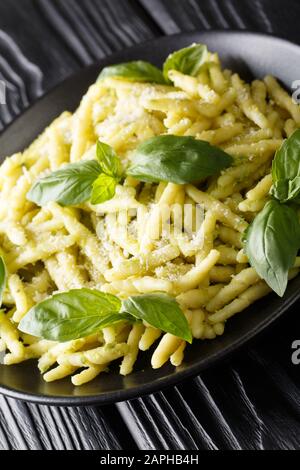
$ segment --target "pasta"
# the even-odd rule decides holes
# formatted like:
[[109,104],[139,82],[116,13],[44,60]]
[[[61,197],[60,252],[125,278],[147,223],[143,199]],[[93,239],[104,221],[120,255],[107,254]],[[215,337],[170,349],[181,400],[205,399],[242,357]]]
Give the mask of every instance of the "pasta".
[[[5,159],[0,168],[0,250],[7,268],[7,279],[0,316],[0,351],[5,351],[4,364],[10,365],[37,358],[39,369],[47,383],[71,376],[72,383],[78,387],[108,370],[112,361],[119,361],[121,375],[131,374],[139,353],[153,348],[151,362],[152,368],[159,368],[169,361],[175,367],[182,363],[187,342],[182,338],[149,324],[146,320],[131,323],[125,320],[99,329],[97,333],[63,342],[52,341],[22,333],[17,327],[32,307],[56,293],[86,288],[117,296],[122,300],[140,294],[164,293],[177,300],[194,339],[207,340],[223,334],[227,320],[270,292],[270,288],[250,264],[245,252],[242,236],[249,224],[269,201],[272,184],[271,166],[275,153],[300,125],[300,109],[272,76],[246,84],[238,74],[222,70],[218,56],[207,52],[206,65],[193,76],[171,69],[168,73],[169,82],[164,85],[110,76],[98,81],[90,87],[74,114],[65,112],[46,129],[28,149]],[[233,165],[217,174],[196,183],[143,182],[130,175],[118,179],[113,197],[97,204],[87,201],[67,207],[54,200],[40,207],[28,199],[28,193],[37,180],[71,163],[94,160],[98,140],[112,147],[126,168],[135,149],[146,140],[162,135],[190,137],[220,147],[233,157]],[[297,275],[300,265],[298,257],[289,277]]]

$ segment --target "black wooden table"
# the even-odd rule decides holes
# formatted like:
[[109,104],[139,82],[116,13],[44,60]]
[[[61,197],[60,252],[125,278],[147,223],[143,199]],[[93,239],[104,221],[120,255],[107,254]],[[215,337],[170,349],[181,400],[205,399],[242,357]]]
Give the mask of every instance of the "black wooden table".
[[[105,407],[63,408],[33,405],[0,396],[0,449],[158,449],[300,449],[300,367],[291,363],[292,341],[300,338],[299,304],[289,312],[270,330],[226,362],[194,379],[168,390],[146,397]],[[41,94],[74,71],[112,52],[157,36],[192,30],[217,29],[248,29],[273,33],[300,43],[299,19],[300,15],[300,0],[0,0],[0,79],[8,83],[7,106],[0,105],[0,127],[4,126]]]

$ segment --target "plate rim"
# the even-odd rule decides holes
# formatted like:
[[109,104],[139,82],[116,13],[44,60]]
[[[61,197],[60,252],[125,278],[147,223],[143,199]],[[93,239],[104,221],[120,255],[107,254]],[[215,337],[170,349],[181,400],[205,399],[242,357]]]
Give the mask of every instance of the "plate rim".
[[[204,370],[219,365],[234,353],[265,332],[266,328],[277,321],[300,297],[300,290],[294,293],[287,299],[286,303],[278,308],[275,316],[270,316],[260,324],[219,351],[212,353],[203,363],[195,363],[184,370],[180,370],[169,376],[157,379],[155,382],[143,384],[127,389],[104,392],[100,395],[58,396],[32,393],[7,386],[0,383],[0,393],[5,396],[27,402],[38,404],[61,406],[78,406],[107,405],[144,396],[165,389],[197,375]],[[127,51],[137,49],[158,42],[170,40],[183,37],[187,38],[199,34],[239,35],[265,38],[269,38],[279,43],[283,43],[300,53],[300,45],[280,36],[267,32],[259,32],[249,29],[238,30],[234,29],[212,29],[200,31],[196,30],[168,35],[162,35],[133,45],[107,55],[100,59],[69,74],[60,81],[38,97],[28,106],[0,132],[0,138],[38,103],[49,96],[71,79],[75,79],[85,71],[92,69],[114,59]]]

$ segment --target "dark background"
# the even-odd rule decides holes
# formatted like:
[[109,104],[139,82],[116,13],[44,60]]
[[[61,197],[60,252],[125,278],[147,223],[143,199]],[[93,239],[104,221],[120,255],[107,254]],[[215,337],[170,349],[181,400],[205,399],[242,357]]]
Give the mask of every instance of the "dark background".
[[[63,408],[34,405],[0,396],[0,449],[190,449],[300,449],[300,366],[291,365],[292,340],[300,339],[299,303],[271,329],[225,363],[171,389],[143,398],[105,407]],[[300,43],[300,2],[296,0],[0,0],[0,78],[8,83],[8,105],[0,107],[0,128],[4,126],[40,95],[74,71],[103,57],[112,52],[155,37],[186,31],[212,29],[246,29],[272,33]]]

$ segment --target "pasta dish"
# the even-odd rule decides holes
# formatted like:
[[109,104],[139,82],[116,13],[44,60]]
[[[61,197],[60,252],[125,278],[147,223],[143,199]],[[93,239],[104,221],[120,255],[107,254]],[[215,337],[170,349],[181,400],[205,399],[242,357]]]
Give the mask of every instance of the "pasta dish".
[[98,79],[89,89],[74,113],[64,112],[24,151],[6,158],[0,168],[0,298],[0,348],[5,366],[36,358],[42,377],[48,382],[70,377],[74,385],[82,385],[109,369],[110,364],[117,361],[122,375],[131,374],[139,353],[151,349],[151,366],[158,369],[169,361],[178,367],[184,359],[184,350],[192,341],[211,340],[224,333],[227,320],[272,291],[282,297],[289,281],[299,273],[300,226],[299,219],[300,185],[300,107],[272,75],[247,83],[234,71],[223,69],[218,56],[201,44],[193,44],[168,56],[162,70],[142,60],[109,66],[103,69]]

